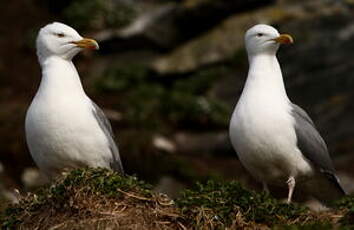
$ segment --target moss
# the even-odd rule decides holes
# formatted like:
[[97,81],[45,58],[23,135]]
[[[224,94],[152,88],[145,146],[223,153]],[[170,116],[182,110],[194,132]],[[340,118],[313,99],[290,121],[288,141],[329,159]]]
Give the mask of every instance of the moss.
[[354,209],[354,195],[348,195],[344,197],[343,198],[336,201],[332,204],[333,207],[340,208],[350,209]]
[[2,222],[2,229],[14,229],[23,224],[26,226],[32,226],[33,223],[31,219],[40,219],[39,215],[46,213],[46,210],[51,210],[52,213],[66,213],[74,216],[78,214],[83,216],[90,215],[88,210],[83,210],[79,201],[74,201],[80,196],[86,201],[88,206],[91,198],[101,196],[108,199],[122,200],[127,193],[132,193],[142,197],[147,201],[153,198],[153,194],[151,190],[151,185],[145,183],[132,176],[123,176],[105,169],[77,169],[72,171],[63,178],[60,179],[51,186],[40,189],[36,194],[32,194],[22,199],[18,205],[13,205],[5,210]]
[[117,68],[111,68],[107,70],[104,74],[104,79],[97,82],[97,89],[103,92],[111,91],[116,92],[120,92],[129,90],[133,90],[135,85],[140,84],[144,82],[148,76],[148,70],[145,66],[130,64],[132,65],[127,65],[123,67]]
[[[235,181],[225,182],[220,179],[215,179],[202,183],[197,183],[193,188],[185,190],[175,202],[163,194],[157,194],[152,191],[152,186],[130,176],[123,176],[105,169],[87,169],[75,169],[49,186],[44,187],[35,194],[29,194],[21,198],[19,204],[12,205],[3,212],[0,221],[2,229],[118,229],[175,229],[273,229],[278,230],[353,229],[353,209],[328,211],[321,213],[314,213],[301,206],[293,204],[289,205],[280,202],[266,194],[247,190]],[[339,222],[338,215],[345,215]]]
[[[93,192],[99,193],[113,197],[120,197],[121,193],[117,192],[118,190],[129,191],[133,190],[138,192],[146,196],[151,195],[151,191],[152,186],[142,181],[139,181],[136,177],[130,176],[122,176],[118,174],[108,170],[104,169],[77,169],[72,171],[68,174],[60,185],[61,186],[56,186],[57,188],[62,187],[64,188],[70,186],[81,186],[85,185],[85,188]],[[53,189],[52,187],[52,193],[55,194]],[[59,191],[63,188],[60,188],[59,190]]]
[[194,189],[186,190],[183,194],[181,198],[177,200],[177,204],[181,208],[184,215],[189,217],[190,221],[197,225],[203,226],[207,223],[214,223],[214,226],[224,228],[231,225],[238,213],[241,213],[246,222],[252,221],[258,223],[272,224],[290,220],[294,220],[307,213],[307,209],[291,203],[290,205],[279,202],[265,193],[258,193],[244,189],[238,182],[223,182],[211,180],[204,184],[198,183],[197,184]]
[[191,94],[198,95],[205,93],[206,91],[212,87],[213,83],[214,83],[222,76],[223,76],[227,69],[223,66],[215,66],[217,67],[212,67],[200,70],[200,71],[187,77],[188,78],[177,81],[176,80],[175,87],[174,85],[175,90],[187,92]]
[[341,224],[351,226],[353,229],[354,227],[354,195],[348,195],[339,200],[334,202],[333,206],[337,208],[338,209],[342,209],[347,210],[345,214],[340,220],[340,222]]
[[125,99],[117,106],[124,111],[125,116],[130,124],[149,129],[154,130],[158,128],[178,126],[180,128],[186,127],[199,130],[205,128],[223,128],[227,127],[230,113],[230,108],[224,103],[208,95],[209,90],[217,79],[223,75],[224,67],[216,67],[205,69],[199,72],[167,83],[160,79],[155,77],[145,66],[133,65],[128,65],[123,67],[115,68],[109,70],[104,74],[105,78],[101,79],[97,82],[97,89],[103,92],[109,93],[114,92],[121,95],[119,96]]

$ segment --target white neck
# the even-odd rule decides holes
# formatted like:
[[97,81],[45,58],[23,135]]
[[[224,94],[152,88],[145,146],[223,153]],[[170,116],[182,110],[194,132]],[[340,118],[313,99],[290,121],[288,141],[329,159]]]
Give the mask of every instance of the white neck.
[[72,97],[73,95],[77,96],[81,96],[85,95],[79,76],[75,67],[71,60],[66,60],[59,57],[52,56],[44,59],[40,60],[41,68],[42,66],[42,77],[38,93],[43,93],[55,96],[63,96]]
[[260,97],[264,96],[264,98],[277,98],[287,101],[289,100],[286,93],[282,76],[281,70],[279,64],[275,55],[269,54],[259,54],[255,55],[249,55],[249,70],[247,80],[242,94],[249,94],[253,95],[256,94]]

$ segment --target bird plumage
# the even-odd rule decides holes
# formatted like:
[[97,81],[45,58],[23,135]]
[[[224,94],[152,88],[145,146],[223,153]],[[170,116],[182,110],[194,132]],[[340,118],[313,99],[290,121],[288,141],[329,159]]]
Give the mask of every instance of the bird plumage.
[[123,172],[123,166],[120,157],[119,151],[117,146],[114,140],[114,134],[111,125],[109,121],[102,110],[92,101],[91,102],[94,108],[93,113],[98,123],[105,134],[107,138],[109,143],[108,144],[112,154],[112,158],[110,163],[110,167],[114,170],[119,172]]
[[27,112],[25,124],[26,138],[31,155],[38,166],[47,176],[53,177],[65,169],[80,167],[101,167],[113,169],[123,173],[123,169],[116,144],[113,139],[113,133],[109,122],[102,111],[88,97],[84,91],[77,71],[71,60],[87,43],[87,47],[99,47],[93,40],[83,38],[72,28],[60,23],[52,23],[41,29],[37,38],[37,52],[42,71],[42,79],[38,90]]
[[[328,186],[322,185],[328,187],[328,191],[332,186],[332,192],[330,192],[330,197],[335,199],[340,197],[346,194],[340,183],[338,178],[327,148],[326,144],[321,136],[317,130],[313,121],[303,109],[295,104],[292,104],[292,115],[295,120],[295,130],[297,138],[297,143],[298,147],[303,155],[311,162],[316,169],[319,174],[328,182]],[[321,197],[327,193],[320,192],[322,193],[316,193],[317,197]],[[324,201],[329,199],[320,199]]]
[[257,25],[246,31],[245,40],[249,63],[249,73],[243,91],[233,113],[230,125],[230,138],[233,146],[238,154],[240,160],[248,171],[261,182],[280,185],[287,184],[289,188],[288,201],[290,203],[296,182],[305,182],[317,177],[318,173],[324,172],[336,178],[336,183],[328,183],[337,191],[342,190],[336,177],[334,168],[325,144],[308,115],[299,107],[290,102],[286,92],[279,63],[276,57],[276,53],[279,47],[279,43],[292,43],[292,38],[288,35],[281,35],[272,27],[265,25]]

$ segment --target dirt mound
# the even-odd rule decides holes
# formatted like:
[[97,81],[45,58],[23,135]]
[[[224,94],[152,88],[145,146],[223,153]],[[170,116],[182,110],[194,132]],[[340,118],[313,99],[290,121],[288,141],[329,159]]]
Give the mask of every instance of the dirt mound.
[[22,198],[19,204],[7,209],[6,213],[7,217],[4,221],[3,228],[8,229],[20,228],[22,229],[115,229],[178,229],[181,217],[172,200],[162,194],[151,193],[150,186],[138,180],[134,177],[123,177],[113,172],[101,169],[79,169],[71,172],[50,186],[42,189],[36,194],[30,194]]
[[219,180],[210,180],[205,183],[198,183],[191,189],[185,190],[178,199],[174,201],[164,194],[152,192],[152,186],[143,182],[132,176],[122,176],[106,169],[77,169],[66,174],[51,185],[43,188],[34,194],[29,194],[20,198],[20,202],[7,208],[0,220],[2,229],[140,229],[183,229],[289,229],[330,229],[344,227],[354,227],[352,219],[354,211],[354,197],[348,197],[336,202],[331,210],[317,213],[297,204],[284,204],[264,193],[258,193],[244,189],[238,182],[223,182]]

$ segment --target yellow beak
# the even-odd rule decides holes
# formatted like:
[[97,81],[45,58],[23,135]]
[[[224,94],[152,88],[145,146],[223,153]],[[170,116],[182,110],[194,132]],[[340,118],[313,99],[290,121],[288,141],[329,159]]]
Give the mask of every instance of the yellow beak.
[[77,41],[73,41],[72,43],[81,48],[89,49],[93,50],[97,50],[99,49],[99,45],[98,44],[95,40],[87,38],[83,38],[82,40]]
[[290,44],[294,43],[294,39],[288,34],[281,34],[280,36],[274,39],[273,40],[281,44]]

